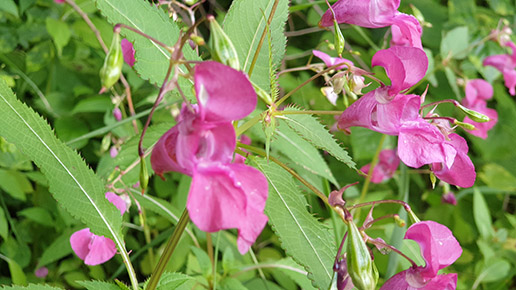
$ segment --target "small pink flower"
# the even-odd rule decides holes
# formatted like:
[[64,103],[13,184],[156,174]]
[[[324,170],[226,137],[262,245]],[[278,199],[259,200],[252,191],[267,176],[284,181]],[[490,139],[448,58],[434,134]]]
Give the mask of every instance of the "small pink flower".
[[483,66],[492,66],[499,70],[503,75],[506,87],[508,88],[511,95],[516,95],[516,70],[515,72],[516,64],[516,45],[511,41],[507,41],[504,45],[512,49],[512,54],[506,54],[494,55],[486,57],[483,62]]
[[325,53],[317,50],[312,50],[313,55],[321,59],[325,63],[326,67],[329,67],[342,63],[342,65],[335,68],[335,70],[339,70],[347,68],[351,68],[354,66],[352,61],[343,58],[337,57],[332,57]]
[[453,192],[452,193],[451,191],[444,194],[443,195],[441,199],[442,203],[446,203],[455,206],[457,205],[457,200]]
[[118,154],[118,149],[114,146],[113,145],[110,149],[110,156],[111,158],[115,158]]
[[[72,234],[70,238],[70,242],[72,249],[79,258],[83,260],[86,265],[96,265],[101,264],[111,259],[117,252],[116,246],[112,240],[103,236],[99,236],[91,233],[89,228],[85,228]],[[124,200],[114,193],[112,192],[106,192],[105,197],[114,205],[115,205],[122,215],[127,210],[127,206]]]
[[125,38],[121,41],[122,52],[124,60],[129,66],[133,67],[135,62],[135,51],[132,43]]
[[121,110],[117,107],[113,110],[113,115],[116,121],[120,121],[122,118],[122,114]]
[[410,239],[416,241],[419,245],[423,258],[425,261],[425,266],[420,266],[403,271],[392,277],[380,288],[384,290],[391,289],[407,290],[412,289],[423,289],[427,290],[436,289],[456,289],[457,278],[457,274],[450,274],[438,275],[438,271],[454,263],[462,255],[462,249],[450,230],[445,226],[432,221],[424,221],[413,224],[406,232],[405,239]]
[[[391,178],[394,174],[399,165],[400,161],[399,157],[397,155],[396,150],[388,149],[380,151],[380,153],[378,162],[373,171],[371,182],[376,183],[380,183]],[[360,170],[367,175],[370,169],[370,164],[366,164],[368,165],[363,166]]]
[[37,269],[36,268],[35,273],[36,277],[40,278],[44,278],[48,275],[49,271],[47,267],[41,267]]

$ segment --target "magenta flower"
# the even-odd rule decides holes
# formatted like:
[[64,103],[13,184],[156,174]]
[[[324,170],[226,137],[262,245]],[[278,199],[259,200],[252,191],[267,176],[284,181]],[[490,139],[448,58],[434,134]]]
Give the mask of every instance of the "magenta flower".
[[246,75],[227,66],[213,61],[207,61],[196,65],[194,73],[194,85],[198,104],[191,107],[183,106],[177,125],[162,136],[154,148],[151,157],[152,168],[159,176],[171,170],[192,176],[192,182],[187,203],[187,208],[193,222],[202,230],[212,232],[224,229],[235,228],[239,230],[237,243],[239,251],[244,254],[260,234],[267,221],[267,217],[263,212],[268,192],[268,183],[261,172],[244,164],[231,164],[236,144],[236,135],[231,121],[243,118],[254,110],[257,100],[256,93]]
[[[111,239],[91,233],[89,228],[85,228],[72,234],[70,238],[70,242],[72,249],[79,258],[83,260],[86,265],[96,265],[101,264],[111,259],[115,255],[117,250],[115,244]],[[112,192],[106,192],[105,197],[114,205],[115,205],[122,215],[127,209],[127,203],[120,197]]]
[[129,66],[133,67],[135,62],[135,51],[132,43],[125,38],[123,38],[121,42],[122,53],[123,55],[124,60]]
[[405,239],[410,239],[415,241],[419,244],[423,258],[426,264],[424,266],[413,267],[399,273],[388,280],[381,288],[385,290],[390,289],[397,289],[402,290],[407,289],[423,289],[427,290],[436,289],[456,289],[457,278],[457,274],[446,274],[438,275],[438,271],[454,263],[462,255],[462,249],[450,230],[445,226],[432,221],[424,221],[413,224],[406,232]]
[[343,58],[337,57],[332,57],[325,53],[321,51],[316,50],[312,50],[313,55],[321,59],[325,64],[328,67],[334,66],[334,65],[342,63],[343,65],[336,67],[335,70],[339,70],[347,68],[351,68],[354,66],[352,61]]
[[457,200],[453,192],[450,191],[442,195],[441,202],[443,203],[452,204],[450,205],[456,206],[457,204]]
[[[399,157],[397,155],[396,151],[391,149],[385,149],[380,152],[378,162],[376,166],[374,167],[371,182],[376,183],[380,183],[391,178],[394,174],[399,165],[400,161]],[[370,164],[366,164],[368,165],[363,166],[360,170],[366,174],[368,174],[370,169]]]
[[[405,46],[416,47],[422,49],[421,40],[422,29],[418,21],[414,16],[401,13],[397,10],[400,4],[400,0],[389,0],[385,1],[369,0],[338,0],[332,7],[335,14],[335,18],[338,23],[347,23],[369,28],[378,28],[392,26],[392,44],[398,46]],[[329,8],[321,18],[320,25],[327,27],[333,25],[333,16]]]
[[506,87],[508,88],[511,95],[516,95],[516,70],[515,72],[516,64],[516,45],[511,41],[507,41],[504,45],[512,49],[512,54],[508,54],[494,55],[486,57],[483,62],[483,66],[492,66],[499,70],[503,75]]
[[487,132],[495,126],[498,120],[498,115],[496,110],[487,107],[487,100],[491,99],[493,95],[493,88],[488,82],[482,79],[470,80],[466,85],[466,97],[462,101],[462,105],[490,117],[490,121],[481,123],[473,121],[467,115],[464,119],[464,122],[475,126],[476,130],[465,130],[475,136],[486,139],[488,135]]

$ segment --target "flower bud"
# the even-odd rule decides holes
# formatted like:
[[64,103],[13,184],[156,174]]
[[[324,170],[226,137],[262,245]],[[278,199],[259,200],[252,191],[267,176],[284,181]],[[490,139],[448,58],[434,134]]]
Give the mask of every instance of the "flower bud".
[[454,120],[454,124],[467,130],[476,130],[476,127],[472,124],[467,123],[456,120]]
[[348,224],[348,236],[349,238],[347,246],[347,265],[349,274],[355,287],[360,290],[375,290],[378,275],[375,271],[373,262],[368,248],[360,232],[351,219]]
[[102,88],[101,93],[112,87],[116,83],[120,77],[121,72],[124,60],[123,55],[121,44],[120,33],[114,33],[113,39],[109,50],[106,56],[103,66],[100,71],[100,76]]
[[113,115],[116,120],[117,121],[121,121],[122,117],[122,113],[120,109],[118,107],[113,110]]
[[144,157],[142,155],[140,158],[141,167],[140,165],[140,174],[139,178],[140,186],[142,190],[142,194],[146,189],[148,185],[149,180],[149,176],[148,171],[146,166],[146,162]]
[[108,150],[110,145],[111,145],[111,134],[106,134],[102,139],[100,149],[101,153],[102,153]]
[[344,49],[345,45],[345,39],[336,20],[334,20],[334,40],[335,48],[339,56],[340,55],[341,55]]
[[118,154],[118,149],[114,146],[112,146],[110,150],[110,154],[111,158],[116,158],[116,157]]
[[458,205],[457,204],[457,201],[455,196],[452,191],[448,192],[443,195],[441,200],[443,204],[444,203],[450,204],[454,206]]
[[394,220],[397,225],[397,226],[402,227],[404,227],[406,224],[405,220],[403,220],[400,216],[396,214],[395,216],[394,214]]
[[232,43],[230,39],[225,33],[213,16],[208,16],[208,20],[210,24],[211,36],[210,35],[209,45],[212,56],[214,60],[238,70],[240,69],[239,59],[235,48]]
[[454,104],[467,115],[473,121],[481,123],[490,121],[490,118],[487,116],[481,113],[467,108],[458,103]]

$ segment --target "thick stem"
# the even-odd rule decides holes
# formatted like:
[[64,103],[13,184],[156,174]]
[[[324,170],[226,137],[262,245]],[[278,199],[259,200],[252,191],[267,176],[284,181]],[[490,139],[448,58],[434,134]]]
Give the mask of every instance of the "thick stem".
[[187,209],[185,209],[170,239],[167,244],[161,257],[151,277],[147,286],[146,290],[154,290],[156,287],[174,251],[189,221],[189,215]]

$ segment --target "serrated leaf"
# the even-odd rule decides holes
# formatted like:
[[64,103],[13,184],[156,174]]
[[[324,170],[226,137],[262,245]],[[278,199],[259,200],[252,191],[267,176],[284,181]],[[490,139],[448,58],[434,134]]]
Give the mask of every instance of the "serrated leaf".
[[[153,37],[169,46],[173,46],[178,40],[180,30],[178,26],[170,20],[167,14],[161,9],[145,1],[135,0],[95,0],[96,6],[112,25],[122,23],[137,29]],[[151,83],[161,85],[167,72],[170,56],[168,52],[162,47],[153,42],[148,39],[126,29],[122,29],[121,33],[133,44],[135,51],[135,57],[136,61],[134,68],[140,75],[144,79],[148,79]],[[179,83],[184,93],[193,98],[191,92],[192,82],[179,77]],[[182,51],[187,60],[201,60],[187,44]],[[187,72],[186,67],[180,66],[183,73]]]
[[49,285],[39,284],[30,284],[27,286],[3,286],[0,289],[9,290],[62,290],[63,288],[54,287]]
[[125,251],[125,247],[121,237],[121,220],[120,212],[104,196],[104,184],[86,164],[79,155],[55,137],[49,125],[36,113],[18,100],[7,86],[4,81],[0,79],[0,110],[2,114],[0,121],[0,135],[10,142],[14,144],[38,166],[49,182],[49,190],[60,205],[71,214],[85,223],[95,234],[112,238],[120,251]]
[[114,284],[106,282],[100,281],[77,281],[75,282],[89,290],[121,290],[119,289],[121,288]]
[[[348,154],[336,141],[326,128],[313,116],[306,114],[288,114],[281,117],[287,124],[291,128],[306,140],[316,147],[326,151],[340,161],[344,163],[354,170],[356,165],[355,163]],[[298,109],[290,107],[285,109],[285,111],[301,111]]]
[[187,286],[193,286],[187,284],[191,284],[186,282],[192,282],[194,282],[194,278],[184,274],[178,273],[176,273],[164,272],[158,284],[157,289],[157,290],[161,290],[176,289],[181,288],[190,289],[186,287]]
[[[266,27],[267,21],[275,1],[273,0],[242,0],[233,2],[229,10],[223,23],[224,30],[233,43],[238,54],[242,71],[249,72],[253,58],[263,32]],[[284,34],[284,29],[285,23],[288,17],[289,0],[279,0],[279,2],[270,26],[272,54],[272,64],[275,68],[282,59],[285,52],[286,38]],[[268,45],[265,39],[252,72],[251,79],[258,86],[269,93],[271,85],[270,74]]]
[[310,172],[311,172],[327,179],[335,185],[340,188],[331,171],[317,149],[313,145],[306,141],[292,130],[291,128],[285,125],[281,126],[281,121],[280,123],[279,130],[276,131],[276,139],[273,147],[278,150],[289,158],[294,162]]
[[326,289],[331,282],[333,274],[332,268],[336,251],[335,245],[333,244],[334,238],[332,234],[329,230],[307,211],[307,202],[296,186],[291,175],[272,162],[268,162],[263,159],[252,159],[252,163],[257,168],[264,173],[269,183],[269,195],[266,206],[265,212],[269,218],[269,222],[280,239],[282,246],[288,255],[292,256],[295,260],[306,268],[309,274],[309,278],[313,280],[315,286],[321,289]]

